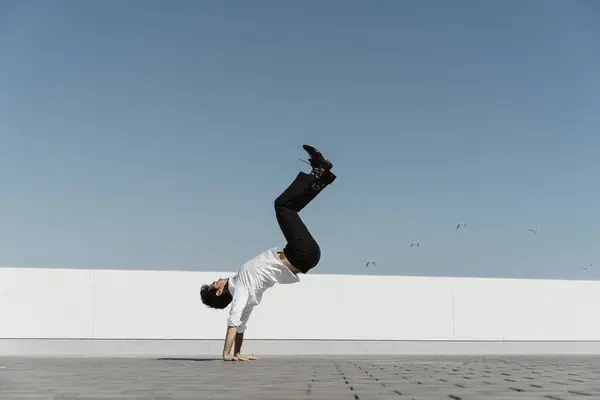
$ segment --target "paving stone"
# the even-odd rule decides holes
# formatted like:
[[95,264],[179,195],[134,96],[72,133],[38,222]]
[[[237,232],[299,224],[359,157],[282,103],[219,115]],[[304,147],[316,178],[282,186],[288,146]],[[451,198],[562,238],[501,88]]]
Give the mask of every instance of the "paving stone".
[[266,357],[258,361],[242,363],[228,363],[218,360],[189,357],[183,358],[0,358],[0,400],[28,399],[61,400],[131,399],[180,400],[194,399],[321,400],[369,400],[373,399],[458,400],[484,399],[503,400],[531,399],[546,400],[577,400],[600,398],[600,357],[584,356],[562,357],[528,357],[524,356],[504,357],[448,357],[440,356],[418,357]]

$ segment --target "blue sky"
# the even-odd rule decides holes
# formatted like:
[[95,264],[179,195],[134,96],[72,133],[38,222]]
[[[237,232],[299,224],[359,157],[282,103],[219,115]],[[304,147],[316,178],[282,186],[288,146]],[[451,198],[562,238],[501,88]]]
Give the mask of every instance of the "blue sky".
[[[38,267],[213,270],[232,271],[264,249],[285,244],[274,217],[273,201],[300,169],[307,171],[301,144],[313,144],[334,162],[338,179],[301,214],[323,249],[319,273],[584,279],[600,279],[598,270],[583,271],[578,267],[591,263],[600,268],[600,186],[600,4],[592,1],[452,1],[209,2],[205,1],[5,1],[0,1],[0,264]],[[378,266],[365,268],[368,259],[375,259]],[[467,223],[466,229],[454,230],[459,221]],[[408,248],[413,240],[421,242],[420,248]],[[526,229],[540,228],[536,237]]]

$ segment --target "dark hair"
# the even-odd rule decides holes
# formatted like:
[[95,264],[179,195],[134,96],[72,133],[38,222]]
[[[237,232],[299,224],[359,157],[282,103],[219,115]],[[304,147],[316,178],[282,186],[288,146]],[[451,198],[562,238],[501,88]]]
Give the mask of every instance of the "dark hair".
[[228,292],[224,292],[219,296],[216,295],[217,289],[215,288],[210,288],[210,286],[205,284],[201,287],[200,294],[202,302],[207,306],[212,308],[219,309],[223,309],[227,307],[232,301],[232,295]]

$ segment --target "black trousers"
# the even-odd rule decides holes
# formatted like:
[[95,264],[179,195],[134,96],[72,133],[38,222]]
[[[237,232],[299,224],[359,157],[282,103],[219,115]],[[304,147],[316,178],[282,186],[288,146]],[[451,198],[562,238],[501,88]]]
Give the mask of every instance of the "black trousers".
[[302,272],[306,273],[317,265],[320,259],[321,254],[319,246],[299,216],[299,212],[323,190],[315,189],[311,186],[318,180],[312,175],[300,172],[295,179],[290,185],[275,201],[275,212],[278,223],[287,243],[283,251],[286,257],[293,266]]

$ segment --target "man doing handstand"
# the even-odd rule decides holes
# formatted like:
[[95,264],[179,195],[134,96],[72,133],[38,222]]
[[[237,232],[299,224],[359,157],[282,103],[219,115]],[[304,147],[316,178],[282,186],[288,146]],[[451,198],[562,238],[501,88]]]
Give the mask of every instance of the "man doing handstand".
[[[309,145],[303,145],[304,150],[309,154],[309,162],[312,169],[309,175],[301,171],[289,186],[274,202],[276,218],[287,243],[283,250],[274,247],[258,255],[245,263],[237,273],[230,277],[218,279],[211,284],[202,286],[200,292],[201,300],[206,306],[217,309],[225,309],[231,302],[231,307],[227,324],[227,330],[223,352],[223,359],[229,361],[238,361],[253,360],[257,357],[245,357],[241,355],[244,332],[253,308],[261,302],[263,292],[276,284],[290,284],[299,282],[298,273],[306,273],[317,265],[321,255],[319,246],[299,216],[299,212],[327,186],[335,181],[336,177],[331,171],[332,163],[323,157],[319,150]],[[234,346],[233,357],[230,353]]]

